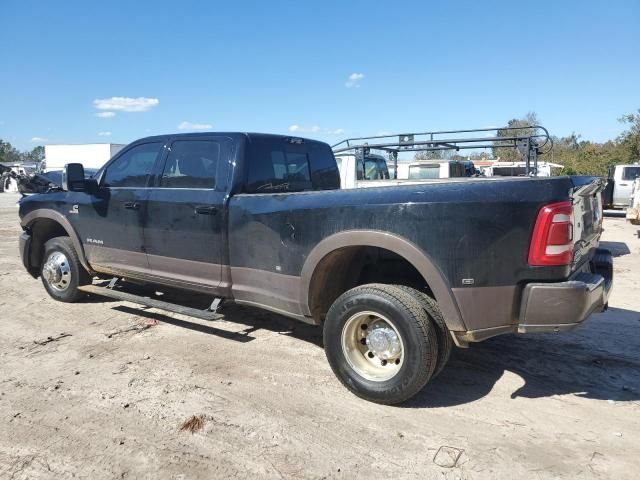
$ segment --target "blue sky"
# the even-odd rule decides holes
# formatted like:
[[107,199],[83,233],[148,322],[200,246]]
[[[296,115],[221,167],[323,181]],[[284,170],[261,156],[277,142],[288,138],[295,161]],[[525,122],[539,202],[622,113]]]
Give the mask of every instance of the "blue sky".
[[623,128],[616,118],[640,108],[640,1],[578,2],[381,1],[251,2],[119,2],[3,0],[1,8],[0,51],[0,137],[25,150],[41,143],[129,142],[146,135],[191,130],[290,132],[334,143],[348,136],[499,125],[533,110],[554,135],[581,133],[585,139],[600,141],[615,137]]

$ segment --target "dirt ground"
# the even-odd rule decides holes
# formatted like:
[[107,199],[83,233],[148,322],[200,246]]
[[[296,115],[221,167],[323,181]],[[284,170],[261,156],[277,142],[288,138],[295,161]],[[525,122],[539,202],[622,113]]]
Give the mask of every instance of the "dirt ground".
[[[603,243],[615,252],[615,285],[608,312],[592,317],[582,328],[567,334],[498,337],[464,350],[457,348],[446,370],[409,404],[398,407],[379,406],[353,397],[334,377],[323,355],[320,329],[248,308],[228,307],[223,320],[208,322],[96,298],[72,305],[51,301],[40,283],[23,271],[17,251],[17,195],[0,193],[0,478],[247,478],[517,478],[638,478],[640,463],[640,245],[637,229],[618,217],[606,217]],[[194,434],[179,428],[193,415],[202,417],[204,427]]]

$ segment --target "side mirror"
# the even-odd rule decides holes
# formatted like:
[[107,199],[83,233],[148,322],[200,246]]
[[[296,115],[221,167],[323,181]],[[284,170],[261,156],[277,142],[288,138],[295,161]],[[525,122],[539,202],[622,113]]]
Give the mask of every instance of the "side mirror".
[[79,163],[71,163],[65,165],[62,177],[62,189],[66,191],[82,192],[86,190],[84,171],[83,165]]

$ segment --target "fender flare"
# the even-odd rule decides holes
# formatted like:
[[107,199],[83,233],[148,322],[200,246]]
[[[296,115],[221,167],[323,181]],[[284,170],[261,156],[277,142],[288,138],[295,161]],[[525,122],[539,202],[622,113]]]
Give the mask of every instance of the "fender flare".
[[76,231],[66,217],[58,211],[50,209],[37,209],[30,212],[24,216],[21,222],[21,226],[28,228],[32,226],[36,222],[41,219],[47,219],[52,220],[59,224],[66,232],[70,238],[82,265],[88,272],[93,272],[87,261],[82,243]]
[[350,230],[337,233],[325,238],[312,249],[306,259],[301,272],[301,288],[299,300],[305,315],[311,315],[309,307],[309,296],[312,278],[317,266],[326,255],[340,248],[358,246],[367,247],[379,247],[396,253],[413,265],[429,285],[442,312],[448,327],[452,331],[466,331],[459,308],[444,274],[434,263],[426,252],[405,238],[384,231],[372,230]]

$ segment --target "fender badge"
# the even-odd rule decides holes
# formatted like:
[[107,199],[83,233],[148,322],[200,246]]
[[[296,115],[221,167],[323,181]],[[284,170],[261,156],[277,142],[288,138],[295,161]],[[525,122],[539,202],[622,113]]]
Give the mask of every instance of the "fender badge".
[[72,206],[71,210],[69,210],[69,213],[72,214],[78,214],[79,212],[79,206],[80,205],[76,204]]

